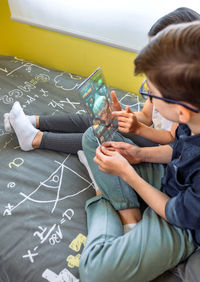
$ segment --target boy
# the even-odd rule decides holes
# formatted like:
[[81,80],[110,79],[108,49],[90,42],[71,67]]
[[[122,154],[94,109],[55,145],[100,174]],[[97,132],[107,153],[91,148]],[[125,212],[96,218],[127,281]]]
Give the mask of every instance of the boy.
[[[82,254],[80,264],[80,277],[82,282],[99,282],[130,281],[139,282],[149,281],[186,259],[200,244],[200,114],[200,21],[188,24],[173,25],[159,33],[140,53],[135,60],[135,74],[145,73],[149,89],[148,94],[144,89],[140,89],[141,94],[151,97],[156,108],[165,118],[180,124],[177,130],[173,150],[169,145],[149,148],[142,148],[134,146],[130,140],[116,132],[115,142],[108,142],[98,147],[91,128],[87,130],[83,137],[83,148],[89,164],[101,193],[87,202],[86,207],[88,222],[88,236],[85,248]],[[133,217],[135,221],[135,226],[131,231],[124,235],[118,211],[124,211],[124,218],[128,209],[133,209]],[[148,206],[141,215],[140,202],[141,198]],[[166,168],[160,163],[168,163]]]

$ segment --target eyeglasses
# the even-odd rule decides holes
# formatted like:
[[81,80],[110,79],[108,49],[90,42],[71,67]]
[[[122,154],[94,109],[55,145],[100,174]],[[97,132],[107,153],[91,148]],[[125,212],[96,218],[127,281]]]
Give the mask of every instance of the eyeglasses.
[[183,103],[179,101],[174,100],[167,98],[156,96],[150,93],[149,92],[147,82],[147,80],[145,79],[142,84],[139,90],[139,92],[141,95],[145,100],[149,97],[151,101],[152,99],[153,98],[165,101],[165,102],[181,105],[186,108],[196,113],[199,113],[199,110],[198,110]]

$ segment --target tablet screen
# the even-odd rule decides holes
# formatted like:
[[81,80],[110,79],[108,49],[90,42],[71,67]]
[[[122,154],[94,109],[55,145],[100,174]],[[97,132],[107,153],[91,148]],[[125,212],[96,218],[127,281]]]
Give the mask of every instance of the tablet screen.
[[113,134],[117,128],[117,120],[112,117],[112,100],[110,96],[110,93],[106,84],[101,68],[98,68],[84,81],[79,85],[77,89],[82,97],[83,103],[91,119],[93,126],[94,132],[100,144],[105,142],[111,140]]

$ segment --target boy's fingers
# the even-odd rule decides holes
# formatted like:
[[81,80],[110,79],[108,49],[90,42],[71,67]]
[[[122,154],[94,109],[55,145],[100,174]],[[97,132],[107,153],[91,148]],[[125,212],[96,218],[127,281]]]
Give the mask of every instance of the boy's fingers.
[[114,142],[110,141],[108,141],[102,144],[104,145],[101,146],[107,147],[111,147]]
[[114,152],[114,151],[109,150],[103,146],[101,146],[101,149],[100,149],[102,153],[105,157],[108,156],[112,156]]
[[124,111],[113,111],[112,114],[114,116],[118,116],[129,117],[129,113],[128,113]]
[[99,146],[96,150],[96,157],[95,155],[94,160],[98,165],[101,161],[103,153],[100,151],[100,147]]
[[112,90],[110,94],[113,104],[114,108],[118,110],[121,110],[121,106],[117,98],[115,91]]
[[120,146],[117,146],[121,143],[124,143],[122,142],[109,141],[104,143],[103,144],[102,146],[106,148],[116,148]]
[[107,142],[106,141],[105,146],[104,145],[103,143],[103,145],[104,147],[110,146],[111,147],[116,148],[120,148],[124,147],[125,142],[124,144],[124,142]]
[[112,90],[110,94],[113,101],[114,103],[114,101],[117,102],[115,101],[119,102],[118,101],[116,94],[114,90]]

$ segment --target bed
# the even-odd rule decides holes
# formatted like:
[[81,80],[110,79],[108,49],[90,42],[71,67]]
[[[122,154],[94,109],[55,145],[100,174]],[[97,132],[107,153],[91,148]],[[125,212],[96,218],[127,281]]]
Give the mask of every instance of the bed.
[[[59,282],[79,281],[78,269],[80,256],[86,240],[87,232],[86,216],[84,207],[86,200],[94,195],[93,185],[85,168],[79,161],[76,155],[71,155],[45,150],[38,150],[25,152],[20,149],[15,134],[6,132],[3,125],[3,114],[9,112],[14,102],[19,101],[26,114],[51,115],[57,115],[69,112],[80,114],[85,112],[75,89],[84,79],[84,77],[74,74],[52,69],[15,57],[0,55],[0,158],[1,172],[0,207],[1,213],[0,246],[0,281],[25,282],[38,282],[42,281]],[[141,109],[143,101],[137,96],[119,89],[114,89],[123,107],[128,104],[132,109],[137,111]]]
[[[75,155],[46,150],[38,150],[27,152],[22,151],[19,146],[15,134],[6,132],[3,125],[3,114],[9,112],[14,102],[19,101],[26,114],[51,115],[59,115],[69,112],[83,115],[85,111],[81,103],[81,99],[75,89],[85,78],[79,75],[48,68],[25,60],[20,58],[0,55],[0,180],[0,211],[1,215],[0,228],[0,282],[79,282],[78,268],[81,253],[86,242],[87,230],[85,207],[85,201],[95,195],[92,182],[86,169]],[[178,270],[184,281],[190,281],[195,282],[199,281],[199,266],[200,252],[196,252],[186,263],[179,265]],[[115,90],[122,107],[129,105],[133,111],[141,111],[144,101],[138,96],[120,89],[109,88]],[[177,282],[182,280],[168,271],[153,281],[155,282]]]

